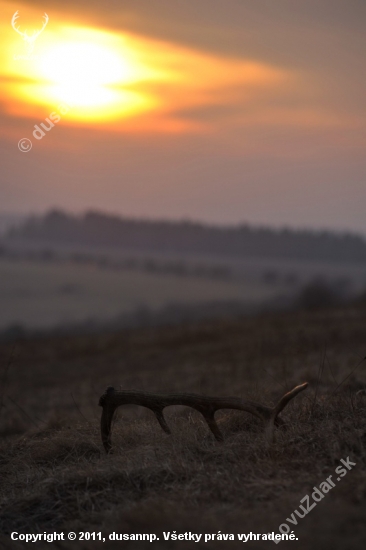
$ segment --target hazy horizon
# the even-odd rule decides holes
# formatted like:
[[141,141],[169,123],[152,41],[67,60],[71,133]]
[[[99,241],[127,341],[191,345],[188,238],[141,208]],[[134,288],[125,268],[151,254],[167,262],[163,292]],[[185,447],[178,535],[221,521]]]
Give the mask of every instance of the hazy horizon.
[[171,217],[164,215],[154,217],[150,216],[126,215],[122,212],[111,211],[100,209],[94,207],[73,211],[66,208],[60,208],[54,205],[43,210],[21,211],[4,211],[0,210],[0,230],[5,221],[11,228],[13,220],[16,224],[32,217],[37,217],[41,218],[52,211],[62,211],[68,215],[80,217],[85,215],[90,212],[96,212],[108,216],[137,221],[180,223],[187,223],[198,224],[210,227],[226,228],[243,226],[247,225],[256,229],[262,228],[277,231],[283,230],[313,232],[317,233],[326,232],[333,233],[337,235],[348,234],[358,235],[366,238],[366,230],[364,231],[353,229],[319,226],[311,226],[281,223],[255,222],[251,222],[245,219],[231,222],[209,221],[196,218],[183,217]]

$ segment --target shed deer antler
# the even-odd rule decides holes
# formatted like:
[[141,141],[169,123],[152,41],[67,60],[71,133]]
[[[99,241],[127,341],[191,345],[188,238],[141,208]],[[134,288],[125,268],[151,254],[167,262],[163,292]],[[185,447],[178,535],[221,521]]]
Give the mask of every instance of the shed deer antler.
[[155,415],[162,429],[167,433],[171,433],[163,415],[163,409],[168,406],[175,405],[184,405],[194,408],[202,414],[217,441],[223,441],[223,436],[216,423],[214,416],[217,410],[224,409],[234,409],[248,412],[263,420],[266,425],[266,433],[268,441],[272,442],[274,438],[274,426],[284,423],[278,415],[295,396],[307,388],[308,383],[303,383],[285,394],[273,408],[254,402],[235,397],[211,397],[185,393],[161,394],[129,390],[116,391],[113,387],[109,387],[99,400],[99,404],[103,409],[101,420],[101,432],[102,442],[107,453],[111,451],[111,428],[113,416],[117,407],[126,404],[140,405],[150,409]]
[[11,21],[13,29],[22,36],[23,40],[28,43],[29,53],[33,51],[35,39],[39,36],[46,26],[49,20],[49,16],[45,13],[43,17],[44,21],[41,29],[34,31],[32,35],[28,37],[27,30],[21,31],[19,27],[16,26],[17,21],[19,18],[19,11],[16,11],[13,16]]

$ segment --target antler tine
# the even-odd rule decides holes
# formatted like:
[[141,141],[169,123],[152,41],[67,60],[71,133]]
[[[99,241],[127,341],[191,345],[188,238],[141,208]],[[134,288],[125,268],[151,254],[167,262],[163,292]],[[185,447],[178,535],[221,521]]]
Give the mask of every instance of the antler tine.
[[276,406],[275,409],[276,416],[286,407],[290,400],[291,400],[298,394],[303,391],[308,387],[308,383],[306,382],[302,384],[297,386],[290,391],[285,394],[280,400]]
[[282,419],[278,418],[279,414],[293,398],[308,387],[308,383],[307,382],[297,386],[283,396],[272,410],[272,412],[267,424],[266,429],[266,434],[268,443],[271,444],[274,439],[274,427],[277,422]]
[[13,15],[12,20],[12,24],[14,24],[19,17],[19,10],[17,10]]
[[202,414],[217,441],[222,441],[223,437],[216,423],[214,416],[216,411],[222,409],[234,409],[248,412],[260,418],[265,422],[268,441],[272,442],[274,438],[274,424],[279,424],[281,420],[278,415],[291,399],[306,388],[309,384],[305,383],[285,394],[274,408],[257,403],[234,397],[211,397],[192,394],[179,393],[175,394],[157,394],[148,392],[132,391],[116,391],[113,387],[109,387],[99,400],[99,405],[103,407],[101,426],[102,441],[107,453],[111,451],[111,427],[114,413],[117,407],[124,404],[131,404],[140,405],[150,409],[155,415],[161,427],[167,433],[171,433],[163,415],[163,409],[168,406],[175,405],[185,405],[193,408]]
[[16,23],[19,18],[19,11],[17,10],[14,14],[11,21],[13,29],[17,32],[22,36],[23,36],[27,33],[20,31],[19,27],[16,26]]

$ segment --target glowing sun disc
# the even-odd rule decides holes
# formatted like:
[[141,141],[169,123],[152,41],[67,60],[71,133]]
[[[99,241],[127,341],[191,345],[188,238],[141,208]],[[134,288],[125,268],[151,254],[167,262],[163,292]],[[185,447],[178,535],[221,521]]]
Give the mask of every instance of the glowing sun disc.
[[106,47],[88,42],[76,42],[74,43],[66,43],[55,46],[40,60],[40,70],[42,75],[51,85],[54,91],[54,95],[76,106],[100,106],[116,101],[118,95],[107,87],[127,79],[131,71],[122,57]]

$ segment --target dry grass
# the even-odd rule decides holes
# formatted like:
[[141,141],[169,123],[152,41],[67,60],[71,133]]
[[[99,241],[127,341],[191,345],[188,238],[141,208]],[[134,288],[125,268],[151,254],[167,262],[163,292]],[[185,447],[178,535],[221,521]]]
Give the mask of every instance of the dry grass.
[[[365,540],[364,520],[366,508],[366,393],[358,391],[366,387],[364,364],[334,393],[337,386],[365,354],[366,340],[365,312],[356,308],[321,312],[268,315],[257,318],[99,335],[32,340],[1,347],[0,434],[0,540],[6,549],[22,547],[26,544],[10,542],[8,533],[14,531],[34,533],[46,531],[155,532],[162,539],[163,531],[214,533],[278,532],[278,527],[299,505],[299,500],[333,473],[341,458],[351,457],[356,465],[316,507],[294,529],[299,541],[291,543],[296,548],[363,549]],[[270,450],[266,447],[260,422],[245,413],[226,412],[219,415],[220,427],[227,438],[223,444],[216,443],[199,414],[183,408],[172,409],[166,417],[174,435],[165,436],[151,413],[136,407],[121,408],[113,432],[115,454],[105,456],[100,439],[98,398],[108,384],[129,389],[194,392],[215,395],[236,395],[271,403],[292,386],[306,380],[310,382],[311,388],[296,398],[283,413],[288,428],[277,431],[277,441]],[[140,548],[155,546],[145,542],[75,543],[54,545],[59,548],[129,547]],[[184,543],[186,547],[237,547],[242,542]],[[253,542],[245,544],[261,549],[274,543]],[[180,543],[158,543],[168,549]]]

